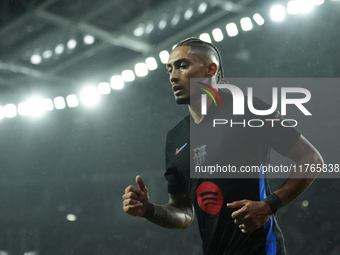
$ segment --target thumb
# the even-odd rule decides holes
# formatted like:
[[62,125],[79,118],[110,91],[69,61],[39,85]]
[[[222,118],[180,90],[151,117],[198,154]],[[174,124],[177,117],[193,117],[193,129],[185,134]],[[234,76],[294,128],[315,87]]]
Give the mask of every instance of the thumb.
[[246,203],[248,201],[244,200],[241,200],[243,201],[235,201],[231,203],[227,203],[227,206],[230,208],[239,208],[243,207]]
[[137,175],[136,178],[136,182],[139,188],[143,193],[144,191],[145,193],[146,189],[144,182],[141,177],[142,176]]

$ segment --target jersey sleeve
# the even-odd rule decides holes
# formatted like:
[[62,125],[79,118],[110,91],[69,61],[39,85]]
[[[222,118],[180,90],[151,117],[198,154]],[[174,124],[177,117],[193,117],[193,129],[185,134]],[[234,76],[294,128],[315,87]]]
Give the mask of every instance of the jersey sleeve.
[[173,148],[172,143],[171,135],[172,134],[168,133],[166,141],[165,156],[166,172],[165,170],[164,176],[167,181],[168,189],[168,193],[172,194],[176,194],[186,192],[186,187],[185,182],[182,176],[171,159],[171,153],[170,153],[172,146]]
[[[279,153],[284,156],[289,152],[299,138],[301,134],[294,126],[296,123],[285,120],[278,111],[276,111],[269,115],[259,117],[264,121],[264,126],[260,130],[260,134],[259,136],[262,141]],[[261,99],[255,97],[253,103],[255,108],[261,110],[270,109],[271,105],[270,105]]]

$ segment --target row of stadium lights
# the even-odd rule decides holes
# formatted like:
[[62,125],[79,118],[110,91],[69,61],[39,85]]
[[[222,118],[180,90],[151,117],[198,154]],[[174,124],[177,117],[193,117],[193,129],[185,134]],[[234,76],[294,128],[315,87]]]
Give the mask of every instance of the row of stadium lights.
[[[143,77],[147,75],[149,71],[153,71],[159,67],[155,58],[150,57],[145,60],[145,63],[138,63],[135,65],[134,72],[131,70],[126,70],[122,71],[121,75],[115,75],[111,77],[110,83],[106,82],[99,83],[97,87],[86,87],[80,94],[79,100],[76,94],[69,95],[65,98],[60,96],[53,99],[33,99],[27,102],[23,102],[18,105],[10,104],[3,106],[5,107],[0,106],[0,120],[5,117],[10,118],[17,116],[17,114],[24,116],[35,116],[40,115],[44,112],[56,109],[60,110],[66,108],[66,104],[70,109],[78,106],[80,102],[85,105],[95,105],[99,100],[99,95],[109,94],[112,89],[118,90],[123,88],[125,83],[134,81],[136,76]],[[270,13],[270,17],[275,21],[282,21],[287,13],[293,15],[300,13],[305,13],[311,10],[314,5],[320,5],[324,3],[324,0],[313,0],[313,2],[308,0],[302,0],[298,1],[289,1],[286,8],[281,5],[276,5],[271,8]],[[243,31],[250,31],[253,27],[253,22],[249,17],[245,17],[240,20],[240,24]],[[228,23],[226,26],[226,31],[229,37],[234,37],[239,33],[236,23]],[[217,43],[224,39],[222,29],[216,28],[212,32],[212,36]],[[164,50],[159,53],[160,60],[163,64],[167,63],[169,56],[169,52]],[[257,25],[262,26],[265,22],[263,18],[260,14],[257,13],[252,16]],[[209,33],[202,33],[199,38],[204,41],[211,43],[211,39]],[[87,37],[87,45],[90,41],[93,43],[95,39]]]
[[18,115],[25,116],[39,116],[48,111],[65,109],[67,107],[72,108],[76,107],[80,104],[91,106],[96,105],[99,101],[101,95],[106,95],[110,93],[111,89],[118,90],[124,87],[125,82],[131,82],[135,79],[135,75],[139,77],[143,77],[147,75],[149,71],[155,70],[158,66],[155,58],[151,57],[145,60],[145,63],[137,63],[135,66],[135,73],[131,70],[124,70],[121,75],[115,75],[111,77],[110,82],[102,82],[97,85],[97,88],[93,86],[88,86],[81,91],[79,96],[72,94],[65,97],[59,96],[54,98],[53,100],[49,98],[33,98],[25,102],[22,102],[17,105],[13,104],[8,104],[4,106],[0,106],[0,120],[4,118],[12,118]]
[[[314,5],[320,5],[324,3],[324,0],[299,0],[295,1],[289,1],[286,8],[281,5],[277,5],[272,7],[270,13],[271,18],[275,21],[280,21],[284,19],[286,13],[293,15],[300,13],[308,12],[312,10]],[[36,65],[41,63],[43,59],[48,59],[53,56],[57,56],[61,55],[64,51],[71,52],[75,49],[77,45],[77,41],[74,39],[70,39],[67,43],[65,48],[65,45],[61,43],[56,46],[54,50],[47,50],[40,54],[36,52],[32,55],[30,59],[31,63]],[[144,26],[144,24],[140,24],[134,31],[134,35],[137,37],[143,35],[144,33],[148,34],[151,33],[154,28],[153,22],[149,22],[148,26]],[[244,18],[240,20],[241,26],[244,31],[248,31],[252,29],[252,22],[250,18]],[[227,28],[227,32],[230,37],[234,36],[238,34],[237,26],[233,23],[229,23]],[[213,31],[214,40],[218,42],[223,40],[223,34],[218,28]],[[86,45],[91,45],[95,42],[95,38],[91,35],[85,35],[82,42]],[[204,13],[206,10],[208,5],[204,2],[199,5],[197,12],[200,14]],[[262,17],[258,14],[255,14],[253,18],[258,25],[262,25],[264,21]],[[188,20],[192,17],[193,13],[193,9],[189,8],[184,14],[184,19]],[[177,25],[180,19],[179,14],[176,14],[171,21],[171,25]],[[165,29],[166,21],[162,19],[157,27],[161,30]]]
[[[24,255],[38,255],[39,254],[38,251],[27,251],[29,252],[25,252]],[[10,253],[9,252],[0,250],[0,255],[9,255]]]
[[[324,3],[324,0],[296,0],[294,1],[290,1],[287,5],[287,13],[292,15],[296,14],[310,11],[314,5],[320,5]],[[148,35],[154,30],[155,26],[153,21],[149,21],[146,25],[142,23],[137,26],[133,32],[134,36],[139,37],[143,35]],[[177,12],[173,17],[169,23],[167,20],[167,14],[163,14],[161,19],[158,24],[158,30],[164,30],[168,23],[173,27],[177,25],[181,19],[181,15]],[[280,21],[284,18],[285,14],[285,8],[281,5],[277,5],[272,8],[271,12],[271,16],[274,21]],[[184,12],[183,17],[184,20],[189,20],[194,14],[194,9],[190,7]],[[197,9],[197,14],[203,14],[207,9],[209,4],[202,2]],[[248,21],[244,21],[247,27]]]
[[302,14],[310,12],[314,7],[315,6],[322,5],[324,2],[324,0],[298,0],[294,1],[289,1],[287,4],[287,8],[282,5],[276,5],[271,8],[270,13],[270,17],[275,21],[283,21],[287,13],[291,15],[295,15],[300,13]]
[[66,104],[70,108],[77,107],[80,103],[90,106],[96,104],[99,100],[99,94],[107,94],[110,92],[110,88],[108,88],[103,84],[99,84],[97,89],[93,87],[87,87],[80,93],[80,97],[74,94],[69,95],[65,98],[61,96],[55,97],[53,100],[48,98],[33,98],[28,101],[19,103],[17,107],[15,104],[8,104],[4,106],[0,106],[0,119],[3,119],[4,117],[11,118],[16,117],[18,114],[22,116],[39,116],[46,112],[51,111],[54,109],[60,110],[66,108]]
[[[285,17],[286,13],[291,15],[295,15],[299,13],[306,13],[312,10],[315,5],[320,5],[324,3],[324,0],[297,0],[295,1],[289,1],[286,8],[281,5],[277,5],[273,6],[270,10],[270,16],[273,21],[282,21]],[[135,72],[137,76],[142,77],[147,75],[149,70],[155,70],[157,67],[157,63],[155,59],[151,57],[147,59],[145,64],[143,63],[139,63],[135,65]],[[265,21],[260,14],[257,13],[252,16],[253,20],[249,17],[245,17],[240,20],[240,25],[243,31],[249,31],[253,29],[253,22],[254,21],[257,25],[262,26]],[[239,34],[238,27],[235,23],[228,23],[225,28],[227,33],[229,37],[233,37]],[[136,78],[132,70],[124,70],[121,76],[117,76],[123,81],[131,82]],[[212,30],[212,35],[215,41],[218,42],[222,41],[224,37],[222,30],[220,28],[216,28]],[[162,63],[165,64],[168,62],[169,52],[164,50],[159,53],[159,57]],[[207,33],[203,33],[198,37],[202,40],[211,43],[211,36]],[[198,8],[198,12],[202,13],[206,10],[207,6],[204,2]],[[185,13],[183,18],[188,19],[192,16]],[[177,46],[174,44],[173,48]]]
[[[50,49],[46,50],[40,54],[39,52],[35,52],[31,55],[30,60],[32,64],[36,65],[40,64],[43,60],[47,60],[53,57],[56,58],[65,52],[71,53],[76,47],[78,43],[76,39],[72,38],[66,44],[66,45],[62,43],[58,44],[53,50]],[[83,38],[83,43],[86,45],[91,45],[95,42],[95,38],[91,35],[85,35]]]
[[[146,25],[141,23],[135,29],[133,33],[136,37],[140,37],[140,36],[149,34],[154,30],[155,26],[153,22],[149,21]],[[167,18],[167,14],[163,14],[161,19],[158,24],[158,29],[161,30],[165,29],[168,23]],[[188,20],[192,17],[194,13],[194,9],[190,7],[184,12],[183,16],[184,20]],[[170,24],[175,27],[179,22],[182,16],[178,13],[176,13],[171,20]],[[199,5],[197,10],[198,14],[202,14],[206,11],[208,7],[207,3],[204,2]]]

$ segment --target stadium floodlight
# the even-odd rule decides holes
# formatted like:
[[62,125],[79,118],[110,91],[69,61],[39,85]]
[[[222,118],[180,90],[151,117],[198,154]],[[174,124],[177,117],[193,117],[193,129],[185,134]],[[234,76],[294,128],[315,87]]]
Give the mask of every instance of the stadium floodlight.
[[44,112],[44,110],[42,106],[42,102],[43,102],[41,98],[33,98],[28,101],[29,107],[29,115],[34,116],[39,116],[43,114]]
[[144,63],[137,63],[135,66],[135,74],[139,77],[143,77],[147,75],[148,73],[148,69],[146,64]]
[[132,70],[125,70],[122,72],[122,76],[124,80],[124,81],[129,82],[131,82],[135,80],[135,76]]
[[143,35],[145,30],[144,28],[144,24],[139,24],[135,29],[133,33],[134,33],[134,36],[139,37]]
[[169,56],[169,52],[165,50],[164,50],[160,52],[159,55],[160,59],[163,64],[166,64],[168,62]]
[[149,22],[145,28],[145,32],[146,34],[150,34],[153,30],[154,29],[154,25],[153,22]]
[[8,118],[12,118],[16,116],[17,114],[17,109],[15,105],[13,104],[8,104],[4,106],[4,116]]
[[52,57],[53,55],[53,54],[52,50],[47,50],[42,53],[42,57],[45,59],[48,59]]
[[209,34],[207,33],[202,33],[199,37],[199,39],[206,42],[211,43],[211,39]]
[[219,42],[223,40],[224,38],[223,34],[221,30],[222,29],[216,28],[212,31],[212,33],[213,37],[216,42]]
[[54,105],[56,109],[61,110],[59,109],[64,109],[66,105],[65,102],[64,98],[60,96],[55,98],[54,99]]
[[177,12],[177,14],[175,14],[171,21],[172,26],[176,26],[178,24],[180,20],[180,16]]
[[206,11],[208,5],[206,4],[208,3],[203,2],[199,5],[198,9],[198,13],[202,14],[203,13]]
[[289,1],[287,5],[287,13],[293,15],[298,14],[299,12],[299,6],[297,2],[295,1]]
[[65,48],[66,47],[62,44],[60,44],[56,46],[55,50],[55,54],[59,55],[63,53]]
[[73,108],[73,107],[77,107],[79,104],[78,97],[74,94],[70,94],[72,95],[68,95],[66,98],[67,103],[68,107]]
[[299,12],[302,13],[307,13],[311,11],[314,7],[314,5],[313,1],[309,0],[297,0],[297,2],[299,6]]
[[284,20],[286,11],[285,12],[285,8],[281,5],[275,5],[271,8],[270,12],[270,16],[274,22],[275,21],[278,22]]
[[67,220],[72,222],[77,220],[77,219],[76,215],[73,214],[69,214],[66,216]]
[[229,36],[232,37],[237,35],[238,33],[238,29],[235,23],[230,23],[226,25],[226,30]]
[[245,31],[250,31],[253,27],[253,25],[251,19],[249,17],[245,17],[240,20],[241,28]]
[[188,20],[192,17],[193,13],[193,9],[191,8],[189,8],[189,10],[188,8],[184,14],[184,19],[187,20]]
[[164,19],[163,19],[159,22],[158,27],[161,31],[162,30],[166,27],[167,23],[168,22]]
[[83,104],[90,106],[96,105],[99,101],[99,95],[97,89],[94,87],[90,86],[85,88],[84,88],[81,93],[80,97]]
[[46,98],[42,100],[42,107],[44,111],[52,111],[54,108],[53,101],[51,99],[47,98]]
[[90,45],[94,43],[95,42],[95,38],[91,35],[85,35],[83,39],[83,40],[86,45]]
[[29,109],[30,111],[29,103],[25,102],[21,102],[20,104],[19,102],[18,109],[18,114],[24,116],[26,116],[30,114]]
[[122,76],[118,75],[115,75],[111,77],[110,84],[112,89],[119,90],[123,88],[124,86],[124,78]]
[[33,54],[30,59],[31,63],[36,65],[41,63],[42,59],[42,58],[41,56],[37,54]]
[[256,23],[260,26],[262,26],[264,23],[265,22],[263,18],[260,14],[257,13],[253,15],[253,18]]
[[109,94],[111,91],[110,84],[107,82],[102,82],[98,84],[98,92],[101,94],[106,95],[104,94]]
[[77,41],[74,39],[70,39],[67,44],[68,49],[72,50],[73,49],[77,46]]
[[147,66],[147,67],[150,71],[155,70],[156,70],[158,66],[157,63],[156,59],[152,57],[150,57],[146,59],[145,62]]

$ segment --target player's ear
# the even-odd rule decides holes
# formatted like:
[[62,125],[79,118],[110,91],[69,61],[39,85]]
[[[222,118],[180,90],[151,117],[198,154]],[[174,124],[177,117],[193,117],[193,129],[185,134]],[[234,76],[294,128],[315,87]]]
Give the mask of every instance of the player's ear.
[[213,77],[217,74],[217,70],[218,68],[216,63],[212,62],[213,63],[208,64],[207,69],[207,77],[213,78],[211,77]]

